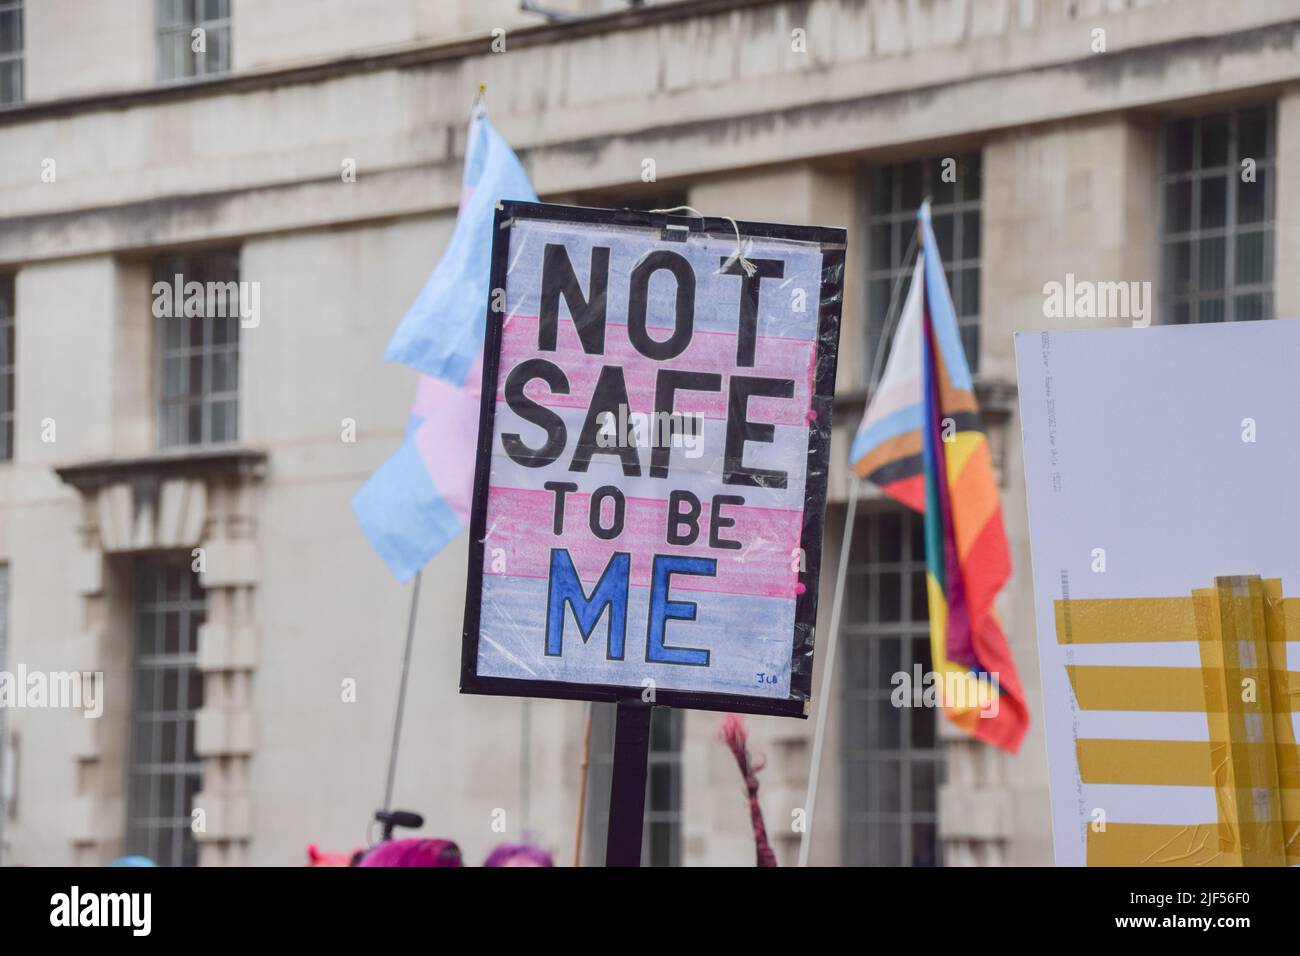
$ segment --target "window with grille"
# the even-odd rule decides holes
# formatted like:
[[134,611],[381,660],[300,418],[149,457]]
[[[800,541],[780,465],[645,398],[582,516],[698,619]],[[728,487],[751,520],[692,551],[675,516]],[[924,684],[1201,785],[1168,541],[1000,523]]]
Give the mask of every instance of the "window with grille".
[[146,856],[163,866],[196,865],[197,850],[190,824],[194,798],[201,786],[201,762],[195,751],[195,716],[203,701],[203,681],[198,665],[198,630],[205,618],[205,597],[196,574],[191,570],[188,555],[143,558],[136,567],[134,669],[127,818],[127,852]]
[[[196,255],[163,257],[156,264],[155,281],[184,290],[189,283],[199,282],[205,290],[203,315],[186,316],[182,309],[157,319],[160,396],[158,432],[160,448],[233,442],[238,438],[239,320],[238,307],[239,254],[235,250]],[[211,292],[219,286],[230,291],[222,296]]]
[[[9,765],[10,751],[7,733],[7,709],[0,706],[0,857],[4,856],[4,827],[10,811],[6,801],[14,769]],[[9,569],[7,564],[0,564],[0,673],[8,670],[9,620]]]
[[936,795],[944,770],[936,723],[942,718],[934,708],[894,706],[895,674],[906,673],[911,681],[930,670],[929,631],[922,518],[909,512],[892,509],[857,518],[845,590],[845,672],[843,681],[844,855],[846,865],[929,866],[941,864]]
[[[664,707],[655,707],[651,715],[650,744],[642,851],[642,866],[677,866],[681,864],[684,715],[682,711]],[[584,855],[588,866],[604,865],[615,737],[616,705],[595,703],[593,707]]]
[[1274,273],[1275,115],[1272,105],[1176,120],[1166,126],[1162,179],[1163,207],[1162,240],[1163,276],[1162,321],[1174,324],[1265,319],[1274,317],[1273,279]]
[[157,75],[160,82],[181,81],[229,72],[231,67],[230,46],[231,26],[229,0],[156,0],[156,29]]
[[22,0],[0,0],[0,107],[21,103],[23,99],[24,15]]
[[15,346],[14,281],[12,275],[0,275],[0,462],[13,460],[14,454],[15,378]]
[[[978,151],[964,154],[874,167],[870,170],[870,206],[867,212],[867,290],[868,370],[875,359],[876,346],[889,347],[883,340],[892,291],[901,276],[910,273],[914,260],[904,260],[916,231],[917,211],[926,197],[930,197],[932,225],[947,279],[970,371],[976,372],[979,359],[982,163]],[[893,308],[899,310],[906,292],[906,278]]]
[[643,863],[649,866],[679,866],[681,861],[682,759],[684,716],[680,710],[657,706],[652,712],[645,820],[645,833],[643,837]]

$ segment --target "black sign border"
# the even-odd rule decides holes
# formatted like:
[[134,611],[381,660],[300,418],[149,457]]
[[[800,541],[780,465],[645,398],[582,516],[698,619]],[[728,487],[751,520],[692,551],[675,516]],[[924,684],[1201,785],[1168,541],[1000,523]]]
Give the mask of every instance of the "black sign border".
[[[796,598],[795,629],[791,659],[791,692],[787,699],[654,688],[653,703],[670,707],[807,718],[812,694],[813,658],[821,560],[822,532],[827,499],[830,438],[843,294],[846,230],[837,228],[745,222],[711,217],[700,218],[627,210],[613,210],[504,200],[498,203],[494,219],[490,290],[506,289],[510,236],[515,221],[526,220],[665,229],[671,226],[696,233],[734,236],[738,227],[741,237],[771,238],[820,244],[823,253],[818,311],[817,360],[812,407],[819,427],[809,429],[808,462],[821,465],[806,474],[801,545],[807,566],[799,577],[805,591]],[[641,697],[642,687],[479,676],[477,672],[480,627],[486,515],[502,327],[489,294],[475,477],[471,519],[460,681],[460,693],[613,702]]]

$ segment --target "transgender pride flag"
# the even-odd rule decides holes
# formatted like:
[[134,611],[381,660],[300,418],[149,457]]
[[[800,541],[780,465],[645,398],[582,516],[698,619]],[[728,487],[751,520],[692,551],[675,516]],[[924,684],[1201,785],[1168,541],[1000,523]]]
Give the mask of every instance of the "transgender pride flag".
[[535,194],[514,152],[486,119],[486,110],[479,104],[470,116],[459,216],[449,246],[393,336],[384,357],[410,365],[422,373],[404,442],[353,497],[353,508],[362,529],[378,554],[401,581],[408,580],[467,526],[471,503],[478,421],[482,354],[487,307],[494,208],[499,199],[537,200]]
[[917,262],[888,362],[852,446],[850,459],[856,473],[878,485],[885,493],[924,515],[932,667],[940,701],[948,719],[972,736],[1015,753],[1027,729],[1028,715],[1012,656],[994,608],[994,600],[1009,576],[1011,567],[993,468],[926,202],[919,211],[923,252]]

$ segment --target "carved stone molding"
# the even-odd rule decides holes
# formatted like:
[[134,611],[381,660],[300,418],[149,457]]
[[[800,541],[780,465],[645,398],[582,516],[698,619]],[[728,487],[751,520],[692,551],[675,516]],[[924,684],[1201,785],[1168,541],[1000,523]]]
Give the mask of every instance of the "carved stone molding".
[[56,474],[65,482],[84,494],[111,485],[136,483],[143,489],[176,479],[201,479],[210,483],[240,483],[259,479],[266,474],[268,457],[265,451],[247,448],[221,448],[217,449],[182,449],[145,456],[81,463],[54,468]]
[[[251,448],[180,450],[141,457],[74,464],[54,469],[61,479],[81,493],[83,512],[73,578],[86,621],[110,622],[85,641],[87,667],[122,674],[127,685],[133,645],[132,596],[112,571],[107,559],[149,551],[180,550],[192,554],[206,594],[206,618],[199,631],[199,667],[203,675],[204,699],[196,715],[195,748],[203,764],[203,783],[193,805],[202,812],[202,827],[194,831],[202,865],[238,864],[245,859],[253,815],[247,768],[256,743],[251,687],[259,640],[254,611],[257,578],[256,497],[251,488],[267,473],[267,454]],[[71,829],[75,860],[82,865],[100,864],[123,852],[130,709],[123,700],[103,720],[93,721],[75,750],[79,787]]]

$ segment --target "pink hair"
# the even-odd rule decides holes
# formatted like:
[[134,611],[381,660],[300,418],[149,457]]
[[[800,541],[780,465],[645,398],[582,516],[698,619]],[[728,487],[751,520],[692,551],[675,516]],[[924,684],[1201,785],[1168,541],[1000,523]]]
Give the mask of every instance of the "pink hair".
[[484,867],[528,866],[540,867],[553,867],[554,863],[550,853],[538,847],[527,844],[501,844],[492,851],[483,863]]
[[765,765],[765,761],[752,762],[747,747],[747,733],[743,723],[736,714],[728,713],[724,716],[719,732],[720,739],[728,746],[736,760],[745,784],[757,854],[757,866],[762,867],[777,867],[777,861],[775,855],[768,842],[761,809],[757,797],[759,785],[756,775]]
[[463,867],[460,849],[453,841],[441,839],[404,838],[381,843],[369,851],[357,865],[363,867]]

